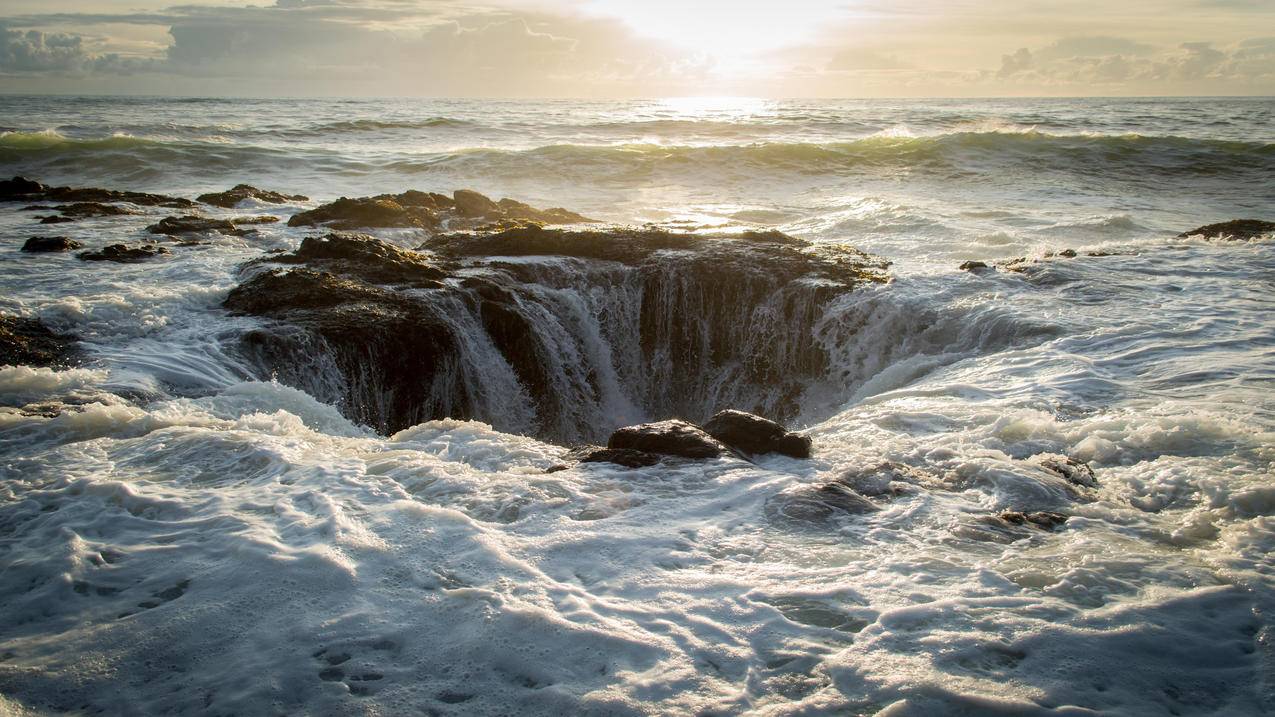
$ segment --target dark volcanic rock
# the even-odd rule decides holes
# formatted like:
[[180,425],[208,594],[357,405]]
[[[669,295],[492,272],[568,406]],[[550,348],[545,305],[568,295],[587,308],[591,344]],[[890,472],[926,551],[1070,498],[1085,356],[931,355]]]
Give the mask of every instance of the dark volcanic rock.
[[716,414],[708,421],[703,424],[703,430],[722,443],[747,453],[755,454],[778,453],[797,458],[810,458],[811,442],[809,437],[788,431],[780,424],[755,415],[735,410],[725,410]]
[[1044,468],[1064,478],[1069,482],[1073,484],[1091,488],[1097,486],[1095,473],[1087,463],[1068,457],[1059,456],[1042,459],[1039,464]]
[[64,236],[48,236],[44,237],[31,237],[23,244],[22,251],[33,252],[64,252],[80,248],[84,245],[79,242]]
[[499,205],[489,198],[475,191],[463,189],[453,192],[453,199],[457,211],[461,216],[473,218],[496,218],[501,212]]
[[367,235],[335,232],[322,237],[307,237],[295,252],[279,256],[272,256],[260,261],[284,264],[303,264],[313,269],[325,270],[352,276],[367,282],[382,284],[407,284],[419,286],[438,287],[447,273],[433,264],[421,253],[404,249]]
[[49,366],[65,364],[73,359],[76,353],[76,340],[72,337],[54,333],[39,320],[0,314],[0,366],[11,365]]
[[106,204],[98,202],[78,202],[71,204],[62,205],[51,208],[60,212],[61,216],[57,217],[44,217],[41,222],[47,224],[64,222],[93,217],[133,215],[138,214],[139,212],[112,204]]
[[808,528],[822,527],[837,517],[875,512],[881,509],[870,500],[837,481],[820,484],[795,486],[777,494],[766,500],[765,511],[768,519],[776,523]]
[[1068,521],[1068,516],[1056,512],[1042,511],[1030,512],[1006,511],[996,516],[1001,520],[1014,525],[1028,525],[1045,530],[1052,530]]
[[438,217],[431,209],[415,206],[405,206],[389,198],[360,198],[352,199],[343,197],[331,203],[291,216],[287,226],[325,226],[336,229],[379,228],[416,228],[429,229],[438,226]]
[[1224,238],[1239,240],[1248,240],[1269,234],[1275,234],[1275,222],[1250,219],[1239,219],[1230,221],[1202,226],[1192,230],[1184,232],[1177,236],[1184,238],[1191,236],[1198,236]]
[[46,188],[40,182],[19,176],[12,179],[0,181],[0,201],[11,201],[17,198],[25,198],[29,196],[42,193]]
[[[388,434],[432,418],[477,418],[503,429],[571,444],[604,440],[614,428],[613,415],[706,417],[714,405],[739,405],[780,419],[795,415],[806,387],[828,376],[830,360],[814,329],[827,305],[862,283],[886,281],[883,263],[845,246],[817,246],[777,233],[705,236],[623,228],[582,232],[555,231],[532,226],[499,232],[460,233],[436,237],[415,252],[366,235],[337,233],[306,239],[295,252],[266,256],[245,265],[243,282],[227,297],[226,309],[273,319],[276,323],[244,338],[244,350],[261,372],[339,406],[346,415]],[[417,193],[407,200],[439,207],[449,198]]]
[[446,225],[451,229],[474,229],[485,223],[512,221],[557,224],[587,222],[592,221],[574,212],[559,208],[540,210],[515,200],[505,199],[498,202],[471,190],[457,190],[451,198],[444,195],[413,190],[394,195],[387,194],[361,198],[341,198],[333,202],[293,216],[289,221],[289,226],[325,226],[336,229],[381,228],[413,228],[436,230]]
[[345,379],[342,393],[320,397],[338,402],[345,414],[386,434],[427,420],[444,417],[473,418],[472,402],[464,387],[454,383],[461,370],[461,340],[446,317],[427,304],[387,288],[308,269],[276,270],[256,275],[231,291],[224,306],[232,311],[279,319],[299,331],[252,332],[244,338],[245,349],[263,365],[273,367],[281,382],[304,386],[314,376],[330,369]]
[[99,251],[89,251],[78,254],[78,258],[88,261],[110,261],[120,263],[139,263],[158,256],[171,254],[167,248],[151,245],[130,246],[123,244],[114,244],[105,247]]
[[625,449],[650,453],[697,459],[702,459],[718,457],[728,452],[726,447],[699,427],[678,419],[622,427],[611,435],[607,445],[608,449]]
[[664,457],[658,454],[639,450],[616,448],[604,448],[596,446],[587,446],[572,450],[567,457],[580,463],[610,463],[630,468],[637,468],[653,466],[661,462]]
[[308,197],[300,195],[289,195],[267,190],[260,189],[246,184],[240,184],[227,191],[216,193],[208,193],[198,196],[196,201],[224,208],[233,208],[245,200],[252,199],[267,203],[280,204],[291,202],[308,201]]
[[966,261],[959,266],[959,270],[966,271],[977,272],[991,268],[986,263],[979,261]]
[[159,222],[147,227],[147,231],[153,234],[160,234],[173,236],[190,233],[202,233],[215,232],[225,234],[236,234],[237,230],[234,224],[227,220],[187,215],[179,217],[166,217]]
[[48,201],[70,203],[108,203],[125,202],[142,206],[158,206],[174,208],[186,208],[194,206],[194,202],[187,199],[140,192],[122,191],[92,188],[48,187],[32,180],[20,177],[0,183],[0,201]]

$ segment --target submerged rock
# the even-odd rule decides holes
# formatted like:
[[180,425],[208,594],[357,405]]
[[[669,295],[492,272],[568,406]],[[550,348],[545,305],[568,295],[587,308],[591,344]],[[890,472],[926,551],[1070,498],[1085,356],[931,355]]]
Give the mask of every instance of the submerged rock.
[[1203,236],[1209,238],[1221,238],[1237,240],[1250,240],[1265,235],[1275,234],[1275,222],[1252,219],[1238,219],[1229,221],[1202,226],[1179,234],[1179,238],[1184,238],[1192,236]]
[[538,222],[548,224],[582,223],[592,221],[580,215],[561,208],[541,210],[508,198],[497,202],[473,190],[457,190],[451,198],[444,195],[413,190],[395,195],[382,195],[360,198],[341,198],[333,202],[293,216],[289,221],[289,226],[325,226],[335,229],[383,228],[413,228],[436,230],[445,226],[451,229],[474,229],[485,223],[508,221]]
[[139,263],[158,256],[171,254],[167,248],[153,245],[144,245],[130,246],[123,244],[113,244],[105,247],[98,251],[89,251],[76,254],[78,258],[87,261],[110,261],[120,263]]
[[[826,306],[861,283],[885,281],[884,263],[845,246],[816,246],[776,233],[701,236],[630,228],[569,232],[529,226],[504,231],[449,234],[432,238],[417,252],[365,235],[336,233],[306,239],[295,252],[265,256],[244,266],[244,281],[227,297],[226,309],[275,319],[275,325],[244,338],[244,351],[261,372],[339,406],[348,417],[389,433],[435,418],[478,418],[504,430],[572,444],[604,441],[615,427],[614,415],[687,416],[701,421],[719,403],[750,406],[778,418],[795,415],[807,386],[826,377],[830,361],[813,328]],[[422,194],[412,200],[443,205],[449,199]]]
[[755,415],[735,410],[723,410],[703,424],[703,430],[723,444],[750,454],[778,453],[797,458],[810,458],[812,443],[809,437],[788,431],[778,423]]
[[279,204],[294,202],[308,201],[308,197],[300,195],[289,195],[273,191],[260,189],[246,184],[240,184],[227,191],[216,193],[207,193],[197,197],[197,201],[203,203],[224,208],[232,208],[244,201],[251,199],[266,203]]
[[23,244],[22,251],[31,252],[63,252],[81,248],[83,244],[64,236],[47,236],[45,237],[31,237]]
[[77,352],[75,337],[55,333],[37,319],[0,314],[0,366],[9,365],[52,366],[66,364],[74,358]]
[[624,427],[615,431],[608,440],[607,448],[698,459],[715,458],[728,452],[728,448],[697,426],[677,419]]
[[837,480],[820,484],[795,486],[770,497],[765,504],[765,514],[771,522],[797,527],[818,528],[841,516],[856,515],[880,511],[879,507],[870,500]]

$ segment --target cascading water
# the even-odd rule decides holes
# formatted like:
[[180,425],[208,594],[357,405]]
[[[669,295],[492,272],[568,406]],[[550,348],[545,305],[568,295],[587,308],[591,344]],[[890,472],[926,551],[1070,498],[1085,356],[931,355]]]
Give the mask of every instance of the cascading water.
[[[787,420],[801,414],[804,394],[814,386],[827,387],[830,348],[815,332],[830,304],[862,280],[881,281],[882,275],[866,273],[872,262],[857,253],[831,258],[805,253],[791,238],[779,236],[684,239],[685,249],[643,247],[627,263],[614,258],[547,256],[481,256],[469,258],[438,286],[410,288],[328,283],[346,302],[371,301],[364,313],[333,325],[331,312],[306,320],[274,301],[262,313],[311,329],[298,333],[295,328],[249,334],[247,345],[257,364],[281,380],[340,406],[349,416],[387,433],[441,417],[480,419],[502,430],[568,443],[603,440],[616,426],[671,415],[700,421],[722,408],[739,408]],[[669,236],[658,232],[635,238],[618,229],[600,240],[640,244]],[[789,257],[788,266],[761,268],[758,259],[777,252]],[[250,311],[242,293],[229,299],[230,308]],[[323,241],[333,244],[373,241],[335,235]],[[265,274],[262,281],[277,281],[279,274]],[[860,263],[841,267],[851,256]]]

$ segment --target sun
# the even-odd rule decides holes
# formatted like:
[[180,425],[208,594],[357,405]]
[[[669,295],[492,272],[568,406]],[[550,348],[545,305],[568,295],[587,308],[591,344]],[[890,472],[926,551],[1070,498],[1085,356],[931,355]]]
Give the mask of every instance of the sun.
[[710,56],[719,68],[736,69],[755,63],[768,52],[801,43],[815,37],[831,23],[846,15],[845,5],[827,0],[788,0],[782,3],[727,0],[589,0],[584,7],[588,12],[620,19],[641,35],[665,41]]

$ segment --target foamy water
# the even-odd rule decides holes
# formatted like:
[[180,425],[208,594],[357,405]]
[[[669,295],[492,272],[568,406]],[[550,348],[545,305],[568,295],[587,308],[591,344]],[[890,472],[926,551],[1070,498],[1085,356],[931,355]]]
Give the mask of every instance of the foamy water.
[[[15,206],[0,206],[0,312],[30,315],[81,337],[88,359],[73,370],[0,367],[0,578],[0,712],[260,714],[839,714],[1244,715],[1275,711],[1275,565],[1275,339],[1272,238],[1241,242],[1176,238],[1183,229],[1236,217],[1275,219],[1275,104],[1268,100],[1136,101],[514,103],[0,98],[0,171],[57,183],[193,195],[243,182],[313,197],[310,203],[206,211],[211,215],[286,214],[343,195],[466,187],[614,221],[714,228],[770,226],[815,242],[845,242],[893,261],[893,283],[852,291],[812,328],[834,359],[828,382],[806,395],[798,422],[815,440],[813,460],[727,458],[630,470],[598,463],[546,474],[568,449],[473,422],[435,421],[382,437],[308,394],[264,377],[238,351],[240,335],[266,324],[219,308],[244,262],[315,232],[265,224],[257,237],[216,239],[148,264],[120,265],[18,251],[26,236],[63,234],[92,247],[137,239],[166,210],[42,227]],[[842,476],[877,509],[818,521],[792,520],[782,507],[801,488]],[[1071,517],[1054,532],[993,521],[1001,511],[1055,511]],[[1040,464],[1059,455],[1090,462],[1097,485],[1074,485]],[[962,260],[1039,259],[1024,272],[958,272]],[[410,248],[421,235],[390,230],[378,235]]]

